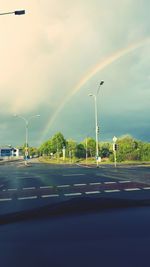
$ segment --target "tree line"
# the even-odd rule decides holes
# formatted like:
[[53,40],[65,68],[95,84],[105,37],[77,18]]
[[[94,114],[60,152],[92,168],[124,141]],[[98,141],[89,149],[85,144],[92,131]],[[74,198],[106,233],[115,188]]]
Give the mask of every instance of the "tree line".
[[[86,138],[82,141],[78,142],[72,139],[65,139],[62,133],[58,132],[48,140],[43,143],[38,149],[38,154],[41,156],[50,156],[48,157],[56,156],[63,157],[63,150],[65,150],[65,156],[69,158],[69,157],[83,159],[87,157],[90,158],[94,158],[96,153],[95,154],[96,143],[94,138],[90,137]],[[150,161],[150,143],[137,140],[131,136],[128,135],[117,138],[117,162],[126,161],[132,161],[136,160],[141,161]],[[113,146],[112,142],[99,142],[99,156],[103,159],[109,159],[110,161],[114,161]]]

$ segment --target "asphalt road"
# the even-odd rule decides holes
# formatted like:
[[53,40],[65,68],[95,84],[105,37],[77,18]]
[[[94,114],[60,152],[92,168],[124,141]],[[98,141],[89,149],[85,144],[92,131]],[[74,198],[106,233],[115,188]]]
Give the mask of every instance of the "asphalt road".
[[150,194],[150,167],[142,166],[120,166],[116,168],[112,166],[100,166],[100,168],[90,167],[75,165],[52,165],[40,163],[35,159],[28,168],[21,162],[13,162],[6,164],[0,166],[0,214],[11,213],[17,211],[30,209],[49,204],[58,203],[74,198],[80,198],[84,197],[93,198],[128,199],[136,199],[138,200],[149,199]]

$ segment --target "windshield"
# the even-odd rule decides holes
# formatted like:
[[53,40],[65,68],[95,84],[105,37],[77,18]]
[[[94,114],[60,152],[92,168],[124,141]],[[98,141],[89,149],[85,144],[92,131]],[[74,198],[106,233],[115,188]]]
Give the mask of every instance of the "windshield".
[[2,1],[0,17],[0,31],[1,35],[0,50],[1,63],[0,96],[1,103],[0,124],[0,215],[3,216],[33,211],[46,208],[58,208],[59,213],[72,210],[58,205],[66,205],[74,210],[93,210],[97,208],[122,208],[131,205],[149,205],[150,180],[149,105],[150,92],[149,87],[150,78],[149,73],[150,40],[149,25],[149,2],[145,0],[143,5],[140,1],[108,1],[57,1],[22,1],[23,7],[20,9],[16,0],[10,1]]

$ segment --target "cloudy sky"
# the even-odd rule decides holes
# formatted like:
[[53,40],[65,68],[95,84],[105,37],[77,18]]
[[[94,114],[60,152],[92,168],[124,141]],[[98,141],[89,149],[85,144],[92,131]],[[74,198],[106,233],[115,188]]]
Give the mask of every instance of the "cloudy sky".
[[25,126],[24,121],[12,115],[17,114],[27,119],[36,114],[40,114],[40,118],[30,120],[29,131],[30,145],[39,145],[58,131],[62,132],[66,138],[73,138],[80,140],[88,136],[94,136],[94,100],[87,95],[90,93],[96,93],[100,81],[105,80],[98,96],[98,102],[100,133],[100,140],[111,140],[114,135],[119,136],[125,134],[130,134],[141,140],[150,141],[150,103],[150,20],[149,16],[150,0],[78,0],[74,1],[66,0],[1,0],[0,13],[4,12],[25,9],[27,14],[23,16],[16,16],[12,15],[0,16],[0,139],[0,145],[7,144],[20,145],[25,141]]

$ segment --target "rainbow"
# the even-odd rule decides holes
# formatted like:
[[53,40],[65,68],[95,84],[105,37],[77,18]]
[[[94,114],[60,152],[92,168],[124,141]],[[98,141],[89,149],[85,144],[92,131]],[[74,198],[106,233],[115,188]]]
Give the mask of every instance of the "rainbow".
[[102,70],[117,60],[124,56],[141,47],[145,45],[150,43],[150,38],[146,38],[141,41],[138,42],[130,45],[118,51],[99,63],[90,71],[84,75],[71,91],[71,92],[64,100],[59,106],[49,121],[46,127],[43,132],[43,134],[41,139],[42,141],[48,132],[51,126],[56,119],[56,118],[61,111],[69,100],[81,89],[83,85],[84,85],[95,75],[100,71]]

